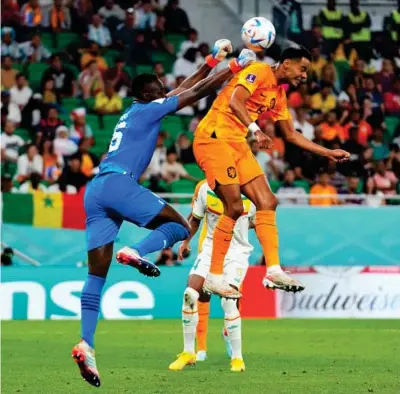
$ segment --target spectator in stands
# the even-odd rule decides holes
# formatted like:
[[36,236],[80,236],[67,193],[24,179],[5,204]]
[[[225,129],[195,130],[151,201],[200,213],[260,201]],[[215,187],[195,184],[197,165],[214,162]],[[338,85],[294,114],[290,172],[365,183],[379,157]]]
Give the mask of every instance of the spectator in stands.
[[[353,110],[350,115],[350,121],[345,125],[343,129],[344,133],[344,140],[347,140],[349,137],[349,132],[351,128],[357,128],[358,134],[357,140],[359,144],[365,146],[368,144],[368,140],[372,133],[372,129],[369,123],[362,119],[360,111],[356,110]],[[353,151],[348,151],[351,152]]]
[[18,182],[22,183],[30,177],[32,173],[43,174],[43,158],[39,155],[37,147],[32,144],[27,146],[26,154],[19,156],[17,163],[17,171],[15,177]]
[[[295,181],[295,172],[291,169],[286,169],[284,176],[284,181],[277,191],[276,195],[278,198],[280,204],[290,205],[297,204],[304,204],[302,205],[308,204],[307,194],[303,187],[298,186],[294,183]],[[290,197],[287,196],[290,195]]]
[[383,160],[388,158],[390,153],[388,144],[385,142],[384,133],[383,129],[380,127],[375,129],[372,135],[370,142],[370,146],[373,150],[373,159],[374,161]]
[[71,113],[71,117],[72,123],[69,130],[69,137],[75,144],[79,144],[82,139],[86,139],[90,140],[92,145],[94,143],[92,130],[89,124],[86,123],[86,109],[83,107],[75,109]]
[[359,176],[363,175],[362,156],[364,150],[364,146],[359,143],[359,137],[360,133],[359,128],[360,127],[354,126],[347,129],[348,137],[347,141],[343,145],[343,149],[351,153],[350,157],[348,162],[344,165],[345,173],[349,174],[350,173],[355,173]]
[[168,42],[165,33],[165,18],[162,14],[157,17],[156,25],[154,29],[151,34],[151,38],[152,46],[154,49],[167,52],[172,55],[174,55],[174,48],[172,44]]
[[368,194],[374,194],[375,191],[381,192],[386,195],[396,195],[396,187],[398,180],[395,175],[392,171],[387,170],[385,161],[381,160],[376,163],[376,173],[368,179],[367,184],[367,190]]
[[64,161],[62,155],[54,151],[53,141],[48,140],[44,142],[41,153],[43,160],[43,179],[51,183],[55,183],[59,177],[61,173],[62,169],[64,165]]
[[365,72],[365,61],[362,59],[357,59],[355,62],[353,69],[351,70],[346,74],[344,84],[347,89],[347,85],[353,84],[357,90],[358,89],[363,88],[365,83],[365,79],[367,75]]
[[316,46],[311,49],[312,60],[311,65],[311,70],[313,74],[314,72],[317,81],[321,80],[322,73],[322,69],[324,68],[327,63],[327,60],[323,57],[321,55],[321,50],[319,46]]
[[126,97],[130,91],[131,79],[128,73],[124,69],[125,65],[125,61],[122,57],[118,57],[115,62],[115,66],[107,70],[105,74],[105,80],[110,81],[116,92],[122,97]]
[[69,10],[67,7],[63,6],[63,0],[54,0],[52,8],[50,12],[50,25],[52,32],[57,33],[67,30],[71,29],[71,18]]
[[63,171],[58,181],[59,187],[62,192],[65,192],[69,186],[72,186],[79,192],[81,188],[85,186],[90,179],[81,171],[82,163],[79,156],[73,156],[68,162]]
[[337,190],[334,186],[330,185],[330,175],[326,172],[322,172],[319,176],[316,184],[310,188],[310,195],[329,195],[329,197],[313,198],[310,199],[310,204],[316,206],[329,206],[338,204],[337,195]]
[[4,128],[4,132],[1,135],[1,160],[5,162],[17,162],[19,154],[19,149],[25,145],[24,140],[19,136],[14,134],[15,130],[15,125],[12,121],[6,120]]
[[105,26],[103,22],[103,18],[98,14],[94,14],[92,17],[92,24],[89,25],[88,36],[89,40],[96,42],[99,46],[104,47],[109,47],[112,41],[109,29]]
[[339,94],[340,90],[340,81],[338,80],[336,70],[334,65],[331,61],[322,68],[320,81],[321,80],[321,85],[330,85],[333,87],[333,91],[335,95]]
[[136,10],[135,21],[136,19],[136,28],[138,29],[147,30],[154,29],[156,25],[156,19],[157,19],[156,15],[153,11],[151,0],[142,0],[141,3],[141,7]]
[[397,179],[400,179],[400,146],[397,144],[393,144],[391,148],[391,149],[389,157],[387,161],[387,169],[393,171]]
[[104,58],[100,54],[100,48],[99,46],[96,42],[92,41],[94,42],[90,42],[88,51],[85,51],[81,59],[81,65],[82,69],[85,69],[92,61],[96,61],[97,66],[101,72],[104,72],[108,67],[107,63]]
[[51,140],[51,141],[55,139],[56,130],[59,126],[65,124],[58,116],[58,110],[56,106],[50,106],[47,113],[47,117],[41,120],[37,130],[36,139],[36,143],[38,147],[42,147],[46,140]]
[[171,33],[177,33],[184,34],[190,29],[190,25],[188,17],[186,13],[183,9],[179,7],[179,0],[169,0],[167,5],[164,10],[164,15],[166,18],[166,30]]
[[8,120],[12,121],[15,125],[19,125],[21,121],[21,112],[18,106],[10,100],[10,92],[8,91],[2,91],[1,94],[1,125],[3,129],[6,120]]
[[[2,23],[3,26],[7,26],[8,29],[10,25],[11,26],[16,27],[20,26],[21,21],[20,12],[20,8],[17,1],[15,0],[4,0],[4,2],[2,2],[2,11],[1,15]],[[2,51],[2,56],[4,53],[2,49]]]
[[164,180],[169,184],[173,182],[177,181],[181,179],[187,179],[196,182],[201,181],[193,177],[189,174],[180,162],[178,162],[178,156],[175,150],[171,149],[167,153],[166,161],[162,164],[161,169],[161,173]]
[[82,94],[84,99],[86,99],[90,97],[94,97],[98,94],[104,90],[104,84],[102,76],[100,71],[95,60],[91,60],[93,61],[88,62],[85,69],[79,76],[79,83]]
[[327,0],[327,7],[322,10],[319,15],[319,20],[322,30],[322,36],[324,40],[323,44],[324,52],[327,55],[334,53],[338,47],[339,44],[344,37],[345,18],[343,14],[340,10],[336,9],[336,0]]
[[382,70],[375,75],[375,81],[379,90],[384,94],[387,92],[391,91],[391,90],[397,79],[395,71],[395,67],[393,61],[390,59],[383,59],[382,66]]
[[184,164],[195,163],[196,161],[194,156],[192,142],[185,133],[181,133],[178,137],[176,145],[176,151],[177,151],[180,162]]
[[312,141],[314,138],[314,126],[309,123],[306,118],[306,108],[302,107],[300,107],[296,109],[296,118],[294,121],[294,125],[295,129],[301,131],[302,134],[308,139]]
[[115,91],[113,86],[112,81],[105,81],[105,87],[104,92],[101,92],[96,95],[95,106],[94,108],[97,113],[101,115],[112,114],[117,114],[121,112],[123,103],[122,104],[122,99]]
[[30,99],[24,108],[22,112],[22,122],[21,126],[26,129],[30,131],[32,136],[36,135],[36,130],[39,125],[42,118],[47,111],[46,106],[43,102],[43,96],[39,93],[35,93]]
[[42,92],[43,102],[46,104],[58,105],[60,99],[55,88],[55,84],[53,79],[49,79],[44,81],[44,83],[42,88]]
[[400,79],[396,79],[398,80],[395,80],[389,91],[387,91],[384,95],[384,103],[385,109],[387,114],[390,115],[400,116]]
[[336,188],[338,190],[343,187],[346,181],[346,177],[341,173],[339,172],[337,167],[337,163],[330,160],[327,164],[327,171],[330,177],[330,184]]
[[124,49],[126,53],[125,52],[125,57],[127,58],[129,51],[130,46],[135,39],[136,32],[135,25],[135,13],[133,8],[129,8],[126,12],[125,21],[117,27],[115,35],[115,40],[118,49]]
[[[359,188],[360,183],[360,179],[358,178],[357,174],[353,174],[348,177],[347,176],[346,184],[342,187],[339,190],[339,194],[346,195],[354,195],[361,194],[360,187]],[[362,199],[360,198],[354,197],[350,197],[344,199],[340,201],[341,204],[352,205],[358,205],[362,204]]]
[[55,88],[57,93],[60,97],[68,97],[75,96],[77,92],[77,84],[75,80],[73,72],[69,68],[64,66],[62,62],[59,54],[55,54],[51,56],[51,65],[44,73],[42,79],[42,84],[49,79],[53,80],[55,84]]
[[349,84],[346,89],[342,91],[339,95],[337,100],[339,105],[339,107],[342,111],[342,117],[343,121],[347,118],[352,110],[359,110],[360,106],[358,102],[357,91],[354,84]]
[[12,59],[11,57],[7,55],[8,56],[2,56],[1,77],[1,83],[3,88],[7,90],[12,88],[16,83],[16,77],[18,73],[18,71],[12,68]]
[[197,60],[197,67],[199,67],[205,62],[205,58],[207,57],[210,52],[210,48],[208,44],[208,43],[203,42],[199,44],[198,52],[196,62]]
[[98,157],[90,151],[91,145],[92,147],[92,142],[90,138],[82,138],[79,143],[78,151],[74,154],[73,158],[78,157],[81,162],[81,171],[86,177],[90,179],[95,175],[95,171],[100,163]]
[[10,90],[11,102],[15,103],[18,107],[22,110],[29,100],[32,95],[32,90],[29,86],[29,83],[23,73],[18,73],[16,76],[16,84]]
[[149,65],[153,63],[152,58],[152,54],[151,47],[147,44],[145,32],[141,30],[138,30],[135,36],[134,41],[131,46],[129,56],[129,62],[134,65],[141,64],[149,64]]
[[101,7],[98,12],[100,16],[107,20],[110,18],[114,18],[122,22],[125,18],[125,11],[117,4],[115,4],[114,0],[105,0],[104,6]]
[[42,45],[40,35],[41,34],[35,33],[32,37],[31,41],[28,41],[20,45],[20,47],[22,50],[24,58],[30,63],[38,63],[42,62],[46,60],[51,57],[51,52]]
[[23,27],[26,32],[29,32],[33,30],[37,30],[41,25],[43,17],[41,8],[38,0],[30,0],[24,4],[21,10],[21,22]]
[[166,161],[167,150],[164,144],[164,140],[166,137],[166,133],[162,131],[159,133],[156,144],[156,147],[151,160],[148,167],[145,172],[142,176],[141,181],[146,180],[150,182],[150,189],[153,191],[161,191],[160,188],[159,182],[162,178],[161,171],[162,164]]
[[320,92],[313,94],[311,98],[311,107],[315,112],[324,114],[335,109],[336,107],[336,98],[332,91],[332,84],[321,84]]
[[93,13],[93,5],[91,0],[80,0],[75,3],[75,7],[71,7],[72,26],[72,30],[77,32],[80,34],[87,34],[87,25],[91,22]]
[[23,53],[17,42],[15,40],[15,30],[11,27],[4,26],[1,30],[1,39],[2,37],[1,51],[2,57],[9,56],[15,61],[21,60]]
[[325,116],[326,121],[321,124],[322,133],[322,137],[326,145],[330,146],[334,143],[343,140],[343,129],[337,120],[337,116],[335,111],[331,109]]
[[370,107],[372,111],[369,117],[369,123],[375,125],[380,125],[383,120],[384,106],[383,97],[376,87],[376,85],[373,76],[368,76],[365,80],[365,87],[359,90],[359,101],[364,104],[364,108],[367,106],[366,101],[370,101],[371,105]]
[[[278,35],[286,37],[286,34],[290,40],[298,41],[303,30],[303,20],[301,7],[300,3],[294,0],[279,0],[273,8],[273,17],[274,25],[276,26]],[[285,31],[285,27],[287,27],[287,31]]]
[[54,152],[63,156],[70,156],[76,152],[78,148],[76,143],[75,143],[70,139],[68,137],[69,132],[67,127],[63,125],[60,126],[56,128],[56,137],[54,140]]
[[199,46],[198,36],[198,32],[196,29],[190,28],[186,34],[186,40],[182,42],[177,52],[177,56],[179,57],[183,57],[183,56],[189,48],[196,48],[196,50]]
[[18,187],[18,189],[14,188],[13,187],[12,192],[20,193],[24,193],[31,194],[47,192],[47,188],[41,183],[42,179],[42,174],[36,172],[32,172],[23,183],[23,184]]

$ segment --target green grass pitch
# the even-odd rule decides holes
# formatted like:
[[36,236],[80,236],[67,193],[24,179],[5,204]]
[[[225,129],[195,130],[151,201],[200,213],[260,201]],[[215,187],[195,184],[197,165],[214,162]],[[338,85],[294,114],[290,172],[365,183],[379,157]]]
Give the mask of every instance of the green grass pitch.
[[171,372],[166,368],[183,346],[180,320],[158,320],[154,321],[100,321],[96,338],[97,361],[102,380],[101,388],[93,388],[82,380],[70,356],[71,347],[79,340],[79,321],[57,321],[35,322],[18,321],[2,323],[2,393],[116,393],[163,394],[264,393],[351,394],[368,392],[395,394],[400,393],[400,320],[344,320],[247,320],[243,321],[244,341],[244,354],[247,370],[243,373],[233,373],[229,371],[229,365],[221,336],[222,320],[211,320],[210,325],[208,360],[180,372]]

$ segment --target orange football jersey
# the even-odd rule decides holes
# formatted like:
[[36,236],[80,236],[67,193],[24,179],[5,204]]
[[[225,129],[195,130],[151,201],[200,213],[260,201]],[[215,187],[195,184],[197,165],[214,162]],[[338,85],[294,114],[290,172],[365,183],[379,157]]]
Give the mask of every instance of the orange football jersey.
[[260,62],[255,62],[236,74],[227,84],[219,94],[208,113],[199,124],[195,132],[195,137],[200,139],[204,138],[208,138],[215,132],[217,138],[222,138],[227,140],[240,141],[244,141],[248,133],[247,129],[229,107],[230,100],[233,92],[238,85],[242,85],[252,94],[245,104],[252,121],[257,120],[261,114],[268,112],[268,118],[274,121],[292,119],[287,106],[286,92],[282,86],[277,85],[276,79],[270,66]]

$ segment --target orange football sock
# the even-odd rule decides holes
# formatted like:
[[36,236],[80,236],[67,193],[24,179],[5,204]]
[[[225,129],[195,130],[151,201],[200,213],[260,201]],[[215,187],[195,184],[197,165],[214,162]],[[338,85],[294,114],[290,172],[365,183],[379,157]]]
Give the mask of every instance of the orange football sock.
[[279,247],[278,243],[278,233],[276,225],[276,216],[275,211],[265,210],[267,211],[256,211],[256,221],[255,228],[258,239],[262,247],[267,267],[270,267],[276,265],[280,265],[279,253],[278,251]]
[[202,302],[198,301],[198,309],[199,319],[197,327],[197,351],[207,351],[207,341],[208,327],[210,308],[210,302]]
[[213,241],[211,263],[210,269],[210,273],[219,275],[223,275],[223,268],[225,257],[228,251],[233,235],[233,231],[236,221],[229,217],[224,215],[220,216],[213,234]]

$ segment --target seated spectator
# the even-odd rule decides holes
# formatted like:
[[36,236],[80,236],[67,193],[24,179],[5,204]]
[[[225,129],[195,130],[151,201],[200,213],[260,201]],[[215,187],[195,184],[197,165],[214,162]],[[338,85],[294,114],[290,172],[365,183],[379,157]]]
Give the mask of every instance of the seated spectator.
[[152,54],[151,47],[147,43],[146,39],[145,32],[141,30],[137,30],[134,40],[130,48],[130,52],[128,57],[129,63],[134,65],[139,64],[149,64],[149,65],[153,63],[152,58]]
[[17,161],[17,172],[15,176],[16,180],[20,183],[22,183],[30,177],[32,173],[43,174],[43,160],[39,153],[37,147],[32,144],[27,146],[26,153],[20,156]]
[[92,146],[93,144],[93,133],[90,125],[86,123],[86,108],[78,108],[73,110],[71,114],[71,119],[73,123],[71,125],[69,131],[69,137],[75,144],[79,144],[81,140],[85,138],[91,141]]
[[43,159],[43,179],[52,183],[56,182],[60,175],[62,171],[64,164],[63,156],[55,152],[54,149],[53,141],[48,140],[44,142],[41,154]]
[[197,162],[196,161],[193,151],[192,141],[189,139],[187,135],[182,133],[178,137],[176,146],[176,150],[178,154],[180,162],[184,164],[193,163]]
[[326,121],[321,124],[322,134],[323,139],[326,143],[331,144],[338,141],[343,139],[343,129],[337,120],[337,116],[335,111],[329,111],[325,116]]
[[71,25],[71,18],[70,13],[68,8],[63,6],[63,0],[53,0],[53,4],[52,8],[50,12],[50,25],[52,32],[57,33],[70,29]]
[[123,104],[122,99],[115,91],[111,81],[105,81],[105,87],[104,92],[101,92],[96,95],[95,104],[94,108],[97,113],[102,115],[111,114],[117,114],[121,112]]
[[100,56],[100,48],[98,44],[96,42],[92,41],[93,42],[90,42],[88,51],[84,52],[81,59],[81,67],[84,71],[94,60],[100,72],[103,72],[107,70],[108,66],[104,57]]
[[18,73],[16,76],[16,84],[10,90],[10,96],[11,102],[15,103],[18,107],[22,110],[29,100],[32,95],[32,90],[29,86],[29,83],[23,73]]
[[91,60],[87,65],[85,69],[79,76],[79,83],[82,94],[84,99],[91,97],[95,97],[98,94],[104,90],[104,84],[102,76],[100,71],[97,65],[95,60]]
[[44,61],[50,58],[51,52],[42,45],[40,35],[37,33],[32,36],[31,42],[30,40],[20,45],[25,61],[26,59],[30,63],[39,63]]
[[44,82],[42,92],[43,102],[46,104],[57,105],[58,101],[59,103],[59,98],[57,92],[55,88],[55,83],[53,79],[49,79],[45,81]]
[[385,109],[387,114],[390,115],[400,116],[400,79],[397,79],[393,84],[389,90],[384,95],[384,103]]
[[[2,13],[1,17],[2,21],[2,25],[7,26],[13,26],[17,27],[20,26],[21,21],[20,12],[20,8],[17,1],[15,0],[4,0],[2,3]],[[3,50],[2,51],[2,55],[4,55]]]
[[354,127],[357,128],[358,134],[357,140],[359,144],[365,146],[368,144],[368,140],[372,133],[372,129],[369,123],[365,121],[365,120],[361,118],[361,114],[359,110],[353,110],[350,115],[350,121],[344,126],[343,131],[344,141],[348,140],[349,136],[349,130]]
[[370,146],[373,150],[373,159],[374,161],[383,160],[388,158],[390,153],[388,144],[385,141],[384,136],[384,132],[382,128],[376,128],[373,133],[370,142]]
[[[308,204],[307,194],[304,188],[294,185],[295,177],[295,172],[291,169],[286,169],[284,176],[284,181],[277,191],[276,195],[278,198],[280,204],[290,205],[297,204],[304,204],[302,205]],[[286,196],[290,195],[290,197]]]
[[156,24],[156,19],[157,19],[156,15],[153,11],[152,7],[151,0],[142,0],[141,3],[141,7],[136,10],[135,21],[136,19],[136,28],[139,29],[145,30],[154,29]]
[[157,18],[155,27],[151,33],[151,37],[152,47],[156,50],[164,51],[174,55],[174,48],[172,44],[168,42],[165,33],[165,17],[162,15],[158,15]]
[[180,179],[187,179],[196,182],[200,180],[191,176],[185,169],[182,164],[178,162],[178,156],[175,150],[168,150],[166,161],[162,164],[161,169],[161,173],[163,178],[167,183],[171,183],[179,180]]
[[104,78],[106,81],[110,81],[113,87],[118,94],[122,97],[126,97],[128,94],[130,89],[131,81],[129,74],[124,70],[125,62],[123,58],[119,56],[116,60],[115,66],[107,70]]
[[98,12],[100,16],[107,20],[109,18],[114,18],[119,20],[122,21],[125,19],[125,11],[117,4],[115,4],[114,0],[105,0],[104,6],[101,7]]
[[94,14],[92,17],[92,24],[89,25],[88,34],[88,39],[91,41],[96,42],[99,46],[104,47],[109,47],[112,42],[110,33],[109,29],[105,26],[103,22],[103,18],[98,14]]
[[155,264],[158,266],[174,266],[179,265],[177,259],[178,259],[178,255],[171,249],[173,248],[166,248],[168,249],[163,249],[157,259]]
[[363,172],[362,160],[362,156],[364,149],[363,145],[359,144],[359,136],[360,132],[358,127],[351,127],[348,131],[349,137],[343,145],[343,149],[350,152],[350,156],[349,161],[343,166],[345,174],[354,173],[358,175],[358,176],[362,176]]
[[24,108],[22,112],[22,122],[21,126],[26,129],[31,131],[32,135],[36,134],[37,127],[39,126],[41,120],[44,116],[47,111],[46,105],[43,102],[43,96],[39,93],[35,93],[30,99]]
[[368,115],[367,119],[369,123],[376,126],[380,125],[383,120],[384,106],[383,97],[376,87],[376,85],[373,76],[368,76],[365,80],[365,87],[358,92],[359,102],[366,107],[368,101],[370,104],[371,111]]
[[332,84],[322,84],[321,87],[320,92],[313,94],[311,98],[311,108],[315,111],[320,112],[324,114],[335,109],[336,107],[336,98],[332,92]]
[[16,83],[16,76],[18,75],[18,71],[12,68],[12,58],[9,56],[2,56],[1,77],[1,81],[2,87],[6,90],[8,90],[12,88]]
[[66,191],[68,186],[72,186],[79,192],[81,188],[85,186],[90,179],[81,171],[82,163],[79,156],[73,156],[68,162],[63,171],[58,181],[59,187],[62,192]]
[[325,66],[327,64],[327,60],[323,57],[321,55],[321,51],[319,46],[316,46],[311,49],[312,60],[311,65],[311,71],[315,74],[317,81],[320,81],[321,79],[322,74],[322,70]]
[[[347,178],[346,183],[344,186],[339,189],[339,194],[346,195],[354,195],[361,194],[360,190],[359,189],[360,180],[355,173]],[[341,201],[342,204],[351,205],[358,205],[362,204],[362,200],[361,198],[353,197],[349,197],[342,200]]]
[[164,10],[164,15],[166,19],[166,29],[169,33],[173,33],[184,34],[190,29],[190,25],[188,17],[186,13],[183,9],[179,7],[179,0],[169,0],[167,5]]
[[62,125],[56,128],[56,137],[53,142],[54,148],[54,152],[57,154],[64,156],[70,156],[75,153],[78,149],[78,148],[77,144],[72,141],[72,140],[68,138],[68,129],[66,126]]
[[365,72],[365,61],[361,59],[359,59],[355,61],[355,63],[353,69],[348,72],[345,77],[344,84],[344,85],[346,89],[348,85],[353,84],[357,90],[363,88],[365,83],[365,79],[367,75]]
[[337,195],[337,190],[334,186],[330,185],[330,175],[326,172],[320,173],[320,175],[316,184],[310,188],[310,195],[329,195],[329,197],[315,198],[310,198],[310,204],[316,206],[329,206],[338,204]]
[[158,184],[161,177],[161,169],[162,165],[166,160],[167,153],[167,149],[164,144],[164,141],[166,136],[166,132],[160,132],[157,139],[156,147],[151,160],[148,167],[142,176],[141,181],[147,180],[150,181],[151,187],[149,188],[153,191],[160,189]]
[[74,74],[69,68],[64,66],[62,62],[59,54],[55,54],[51,56],[51,66],[43,73],[42,81],[46,81],[51,78],[54,81],[57,94],[61,97],[68,97],[75,96],[77,92],[77,85],[74,79]]
[[47,117],[41,120],[36,134],[36,140],[37,146],[42,147],[46,139],[51,141],[55,139],[56,129],[60,126],[65,124],[59,117],[58,110],[56,106],[50,106],[47,113]]
[[321,80],[321,84],[326,85],[331,85],[335,94],[339,94],[340,90],[340,82],[337,76],[336,70],[334,65],[331,61],[322,68],[320,82]]
[[367,190],[368,194],[374,194],[375,191],[380,192],[386,195],[396,195],[396,187],[398,180],[395,175],[392,171],[387,170],[385,162],[381,160],[376,163],[376,173],[368,179],[367,184]]
[[4,128],[4,132],[1,135],[1,160],[7,162],[17,162],[19,154],[19,149],[25,145],[24,140],[19,136],[14,134],[15,130],[15,125],[11,120],[6,120]]
[[20,61],[23,55],[23,52],[15,40],[15,32],[13,28],[5,26],[1,30],[1,40],[2,38],[1,51],[2,57],[9,56],[15,61]]
[[78,157],[81,162],[81,171],[86,177],[90,179],[94,176],[98,166],[100,163],[98,157],[90,151],[92,144],[91,139],[87,138],[82,138],[79,143],[79,147],[77,152],[75,153],[73,157]]
[[338,171],[337,164],[336,162],[330,161],[329,161],[327,165],[327,171],[330,177],[330,184],[336,188],[338,190],[343,187],[346,181],[346,177]]
[[359,110],[360,106],[358,102],[357,91],[354,84],[349,84],[346,89],[342,91],[339,95],[337,99],[339,106],[339,108],[343,111],[342,116],[343,121],[349,116],[349,112],[355,110]]
[[43,19],[42,12],[40,5],[38,0],[30,0],[22,6],[21,11],[21,21],[22,25],[27,29],[31,29],[31,30],[35,29],[40,28]]
[[384,59],[382,65],[382,70],[375,75],[375,81],[379,90],[384,94],[387,92],[390,92],[397,78],[396,77],[395,69],[393,61],[389,59]]
[[314,126],[309,123],[306,118],[306,110],[304,107],[300,107],[296,109],[296,118],[294,121],[294,125],[295,129],[300,131],[306,138],[312,141],[314,138]]
[[260,143],[255,139],[250,139],[248,142],[252,153],[256,159],[261,168],[265,173],[269,172],[269,164],[271,160],[271,158],[269,154],[264,151],[260,150]]
[[2,91],[1,94],[1,125],[3,129],[6,120],[8,120],[12,121],[15,125],[19,125],[21,121],[21,112],[18,105],[17,105],[10,100],[10,95],[9,91]]
[[71,30],[76,32],[80,34],[87,34],[87,27],[90,23],[92,19],[93,11],[93,5],[91,0],[81,0],[76,2],[74,7],[71,7],[71,13],[72,25]]
[[12,191],[18,193],[31,194],[47,192],[47,188],[41,183],[42,179],[42,175],[40,173],[32,172],[23,184],[18,187],[18,189],[14,188],[13,187]]
[[135,13],[133,8],[129,8],[126,12],[125,20],[123,24],[118,25],[116,30],[115,37],[115,41],[118,48],[123,49],[127,52],[132,43],[135,39],[136,32],[135,25]]
[[177,56],[179,57],[183,57],[183,56],[189,48],[193,48],[197,49],[199,47],[198,34],[197,30],[192,28],[190,28],[186,34],[187,39],[181,43],[181,44],[178,51],[177,52]]

